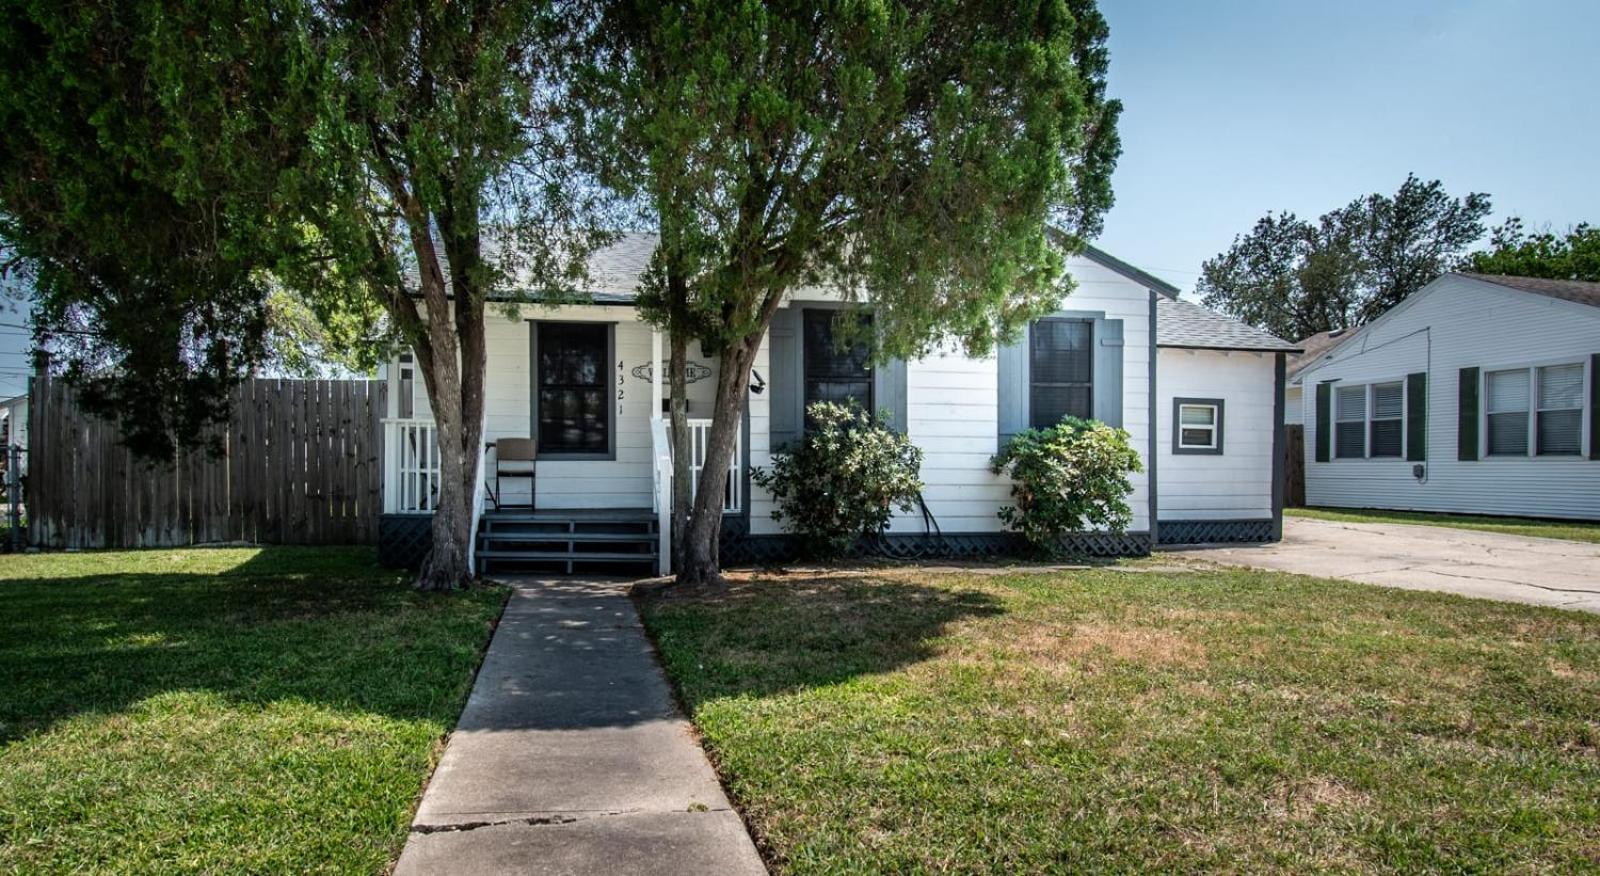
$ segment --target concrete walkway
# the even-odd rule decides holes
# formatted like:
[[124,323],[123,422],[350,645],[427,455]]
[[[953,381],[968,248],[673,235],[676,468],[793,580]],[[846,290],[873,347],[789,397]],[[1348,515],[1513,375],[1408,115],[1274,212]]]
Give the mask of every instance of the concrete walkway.
[[1283,542],[1274,545],[1203,549],[1181,552],[1218,562],[1403,588],[1448,592],[1462,595],[1600,613],[1600,544],[1517,536],[1435,526],[1340,522],[1287,517]]
[[428,786],[395,873],[400,874],[654,874],[758,874],[766,872],[737,812],[733,811],[689,725],[677,709],[622,583],[563,581],[517,583],[459,723]]

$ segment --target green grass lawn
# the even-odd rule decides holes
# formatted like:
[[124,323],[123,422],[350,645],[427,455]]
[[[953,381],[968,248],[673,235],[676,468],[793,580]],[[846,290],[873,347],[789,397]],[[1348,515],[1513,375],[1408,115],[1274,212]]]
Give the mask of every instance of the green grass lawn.
[[642,604],[646,623],[719,768],[776,870],[797,873],[912,872],[1354,871],[1565,872],[1600,870],[1600,617],[1269,573],[1146,564],[1083,571],[979,574],[916,571],[749,576],[717,600],[654,598]]
[[465,699],[506,591],[486,590],[447,595],[418,594],[398,574],[375,567],[370,550],[276,548],[49,554],[0,557],[0,872],[380,873],[398,856],[420,790]]
[[1410,511],[1318,508],[1294,508],[1284,510],[1290,516],[1333,521],[1367,523],[1394,523],[1448,527],[1523,536],[1551,538],[1600,543],[1600,523],[1504,517],[1443,514]]

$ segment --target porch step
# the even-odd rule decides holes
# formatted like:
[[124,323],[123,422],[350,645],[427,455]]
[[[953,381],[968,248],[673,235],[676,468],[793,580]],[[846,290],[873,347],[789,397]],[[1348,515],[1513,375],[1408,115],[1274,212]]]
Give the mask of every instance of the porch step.
[[494,511],[480,518],[476,549],[478,573],[568,573],[609,571],[633,574],[650,573],[656,567],[658,539],[655,514],[647,509],[570,510],[566,511]]

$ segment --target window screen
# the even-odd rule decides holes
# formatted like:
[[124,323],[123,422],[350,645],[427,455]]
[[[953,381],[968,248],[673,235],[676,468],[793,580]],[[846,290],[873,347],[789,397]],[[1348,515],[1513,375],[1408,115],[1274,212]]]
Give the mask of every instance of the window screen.
[[537,323],[537,438],[539,453],[608,454],[611,422],[608,388],[609,325],[601,323]]
[[1179,446],[1185,449],[1210,449],[1216,447],[1217,409],[1214,405],[1182,404],[1179,410],[1180,423]]
[[1338,387],[1336,395],[1337,407],[1335,421],[1336,455],[1341,458],[1360,458],[1365,456],[1366,406],[1367,386]]
[[870,365],[870,350],[863,341],[841,350],[835,343],[834,322],[837,312],[828,310],[805,310],[803,345],[805,385],[804,403],[807,407],[819,401],[839,403],[855,402],[863,410],[870,412],[874,410],[872,369]]
[[1089,420],[1093,415],[1093,320],[1052,318],[1038,321],[1030,329],[1030,351],[1029,424],[1031,428],[1047,428],[1057,425],[1065,415]]
[[1486,391],[1488,455],[1526,455],[1528,451],[1530,384],[1528,369],[1491,372],[1485,378]]
[[1582,364],[1538,367],[1537,454],[1542,455],[1576,455],[1582,452],[1582,431],[1584,368]]
[[1371,413],[1369,425],[1369,444],[1371,457],[1399,457],[1402,453],[1404,405],[1404,391],[1402,383],[1375,384],[1371,388]]

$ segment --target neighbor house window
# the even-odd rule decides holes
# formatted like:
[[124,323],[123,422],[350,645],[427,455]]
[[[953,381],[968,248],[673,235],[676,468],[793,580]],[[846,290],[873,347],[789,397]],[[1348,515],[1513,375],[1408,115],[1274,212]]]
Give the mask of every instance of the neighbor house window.
[[1224,402],[1220,399],[1197,399],[1175,398],[1174,403],[1174,454],[1221,454],[1223,445],[1223,420]]
[[535,398],[536,438],[540,455],[604,455],[610,452],[611,427],[610,370],[611,325],[604,323],[562,323],[540,322],[535,324],[535,349],[536,371]]
[[398,418],[403,419],[411,419],[414,415],[414,360],[413,353],[401,353],[398,360],[397,390]]
[[1584,365],[1575,363],[1541,367],[1537,369],[1538,381],[1538,402],[1536,428],[1537,443],[1536,447],[1538,455],[1579,455],[1582,451],[1582,433],[1584,389]]
[[868,345],[860,340],[842,349],[836,344],[834,330],[837,311],[810,309],[804,311],[803,338],[804,372],[804,402],[807,408],[815,402],[847,403],[853,400],[863,411],[874,411],[873,376]]
[[1585,388],[1585,367],[1581,362],[1487,372],[1485,376],[1487,454],[1491,456],[1574,456],[1582,453]]
[[1335,438],[1337,458],[1364,458],[1366,454],[1366,412],[1367,386],[1340,386],[1336,393]]
[[1400,382],[1372,384],[1370,393],[1369,444],[1369,456],[1374,457],[1400,457],[1402,452],[1404,421],[1404,384]]
[[1065,415],[1090,420],[1093,415],[1093,320],[1048,317],[1031,325],[1029,353],[1029,428],[1047,428],[1057,425]]
[[1493,456],[1526,456],[1529,448],[1530,375],[1528,368],[1490,372],[1486,376],[1487,454]]

